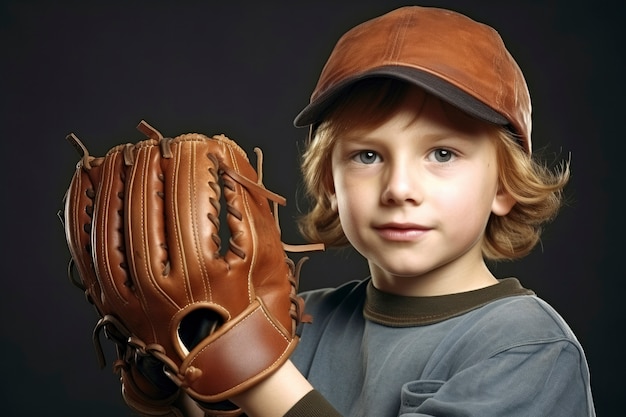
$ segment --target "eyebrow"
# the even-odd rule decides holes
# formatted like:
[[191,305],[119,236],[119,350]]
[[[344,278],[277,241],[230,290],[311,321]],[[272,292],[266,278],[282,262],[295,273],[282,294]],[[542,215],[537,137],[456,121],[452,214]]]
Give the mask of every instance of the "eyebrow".
[[[438,132],[419,134],[419,140],[423,142],[432,143],[447,140],[451,140],[472,141],[472,135],[468,133],[466,134],[457,130],[448,130],[444,132]],[[374,143],[378,141],[383,141],[388,142],[390,138],[371,135],[371,131],[354,131],[342,135],[338,135],[338,140],[344,143],[361,143],[365,144],[370,143]]]

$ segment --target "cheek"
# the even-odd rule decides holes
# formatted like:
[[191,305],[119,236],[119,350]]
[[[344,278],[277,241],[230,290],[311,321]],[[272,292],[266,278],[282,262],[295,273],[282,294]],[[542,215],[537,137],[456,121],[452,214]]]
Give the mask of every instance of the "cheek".
[[359,218],[361,211],[360,212],[361,205],[354,203],[359,201],[363,198],[364,188],[345,186],[345,184],[335,182],[335,187],[336,195],[335,193],[336,208],[338,211],[340,219],[344,225]]
[[473,176],[466,176],[463,180],[447,186],[441,186],[435,191],[434,198],[437,202],[439,210],[447,212],[456,221],[463,222],[472,219],[478,220],[483,219],[487,220],[491,212],[491,207],[497,191],[497,186],[492,175],[475,175]]
[[341,194],[342,198],[338,198],[337,203],[338,216],[344,235],[353,247],[362,254],[368,253],[363,251],[367,246],[368,239],[369,219],[368,213],[364,204],[354,204],[354,201],[360,201],[352,198],[344,192]]
[[367,221],[367,209],[371,204],[371,199],[373,198],[372,187],[365,186],[344,181],[340,176],[335,178],[334,185],[336,206],[343,231],[347,238],[352,241],[356,238],[360,231]]

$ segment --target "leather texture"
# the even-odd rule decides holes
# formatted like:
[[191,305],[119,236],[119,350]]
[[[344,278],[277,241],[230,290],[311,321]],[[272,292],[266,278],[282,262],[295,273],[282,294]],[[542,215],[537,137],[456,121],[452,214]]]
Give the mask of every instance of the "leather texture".
[[[247,389],[269,375],[286,361],[298,342],[297,326],[308,319],[303,315],[303,302],[297,295],[297,267],[286,255],[276,218],[277,204],[285,204],[284,198],[266,189],[244,151],[233,141],[222,135],[209,137],[194,132],[167,139],[143,121],[138,128],[151,138],[137,143],[114,146],[104,157],[93,158],[74,134],[69,137],[82,155],[65,197],[64,222],[68,246],[81,280],[73,279],[85,292],[101,317],[94,332],[97,346],[100,331],[116,343],[118,350],[117,369],[121,370],[124,397],[134,410],[147,415],[160,415],[177,396],[166,390],[153,389],[150,379],[137,372],[137,356],[148,356],[159,361],[171,381],[210,412],[210,404],[223,401]],[[257,151],[258,170],[261,171],[262,154]],[[229,243],[221,245],[226,231]]]
[[[528,88],[522,72],[518,65],[505,46],[499,34],[492,28],[453,11],[431,7],[409,6],[399,8],[352,28],[339,39],[325,65],[310,99],[310,104],[296,117],[295,125],[301,127],[319,122],[326,108],[332,104],[333,98],[356,80],[374,76],[390,76],[416,82],[424,87],[435,87],[430,91],[460,107],[472,107],[467,100],[477,100],[505,118],[514,132],[520,136],[522,144],[527,151],[531,152],[532,108]],[[443,85],[454,86],[464,97],[458,97],[447,88],[441,91]],[[423,80],[424,75],[406,76],[406,70],[413,70],[432,78]]]

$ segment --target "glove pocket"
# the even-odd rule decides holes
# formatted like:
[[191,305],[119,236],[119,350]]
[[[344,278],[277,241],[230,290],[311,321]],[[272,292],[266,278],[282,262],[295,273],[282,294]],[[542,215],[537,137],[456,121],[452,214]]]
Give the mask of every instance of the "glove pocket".
[[191,350],[180,366],[179,375],[173,379],[179,379],[179,383],[194,399],[205,402],[215,402],[227,399],[246,390],[270,375],[286,361],[297,344],[297,339],[285,333],[282,327],[270,314],[261,300],[257,298],[242,313],[230,320]]

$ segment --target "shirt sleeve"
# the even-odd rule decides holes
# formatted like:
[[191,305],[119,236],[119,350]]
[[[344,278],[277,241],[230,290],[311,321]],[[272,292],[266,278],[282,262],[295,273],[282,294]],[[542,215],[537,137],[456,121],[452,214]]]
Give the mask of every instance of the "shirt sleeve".
[[333,407],[318,391],[312,390],[306,395],[287,412],[284,417],[342,417],[340,413],[336,410]]

